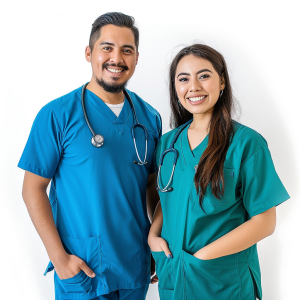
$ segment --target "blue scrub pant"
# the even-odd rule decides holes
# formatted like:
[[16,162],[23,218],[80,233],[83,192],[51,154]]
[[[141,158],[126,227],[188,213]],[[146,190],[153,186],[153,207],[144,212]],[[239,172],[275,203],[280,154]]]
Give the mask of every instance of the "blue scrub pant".
[[108,294],[99,296],[93,299],[94,300],[145,300],[149,285],[148,284],[146,285],[141,287],[137,289],[126,289],[114,291]]
[[92,299],[90,300],[144,300],[146,299],[146,295],[149,287],[148,283],[147,285],[141,287],[136,289],[123,289],[114,291],[108,294],[102,295]]

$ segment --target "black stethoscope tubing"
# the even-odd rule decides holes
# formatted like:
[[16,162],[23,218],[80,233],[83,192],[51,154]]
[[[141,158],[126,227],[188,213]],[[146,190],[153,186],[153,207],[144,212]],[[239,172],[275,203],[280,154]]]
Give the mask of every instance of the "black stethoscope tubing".
[[[133,124],[132,129],[131,127],[131,132],[134,143],[135,148],[138,159],[138,161],[134,161],[134,163],[140,165],[144,165],[148,163],[146,160],[147,156],[147,150],[148,132],[147,128],[143,125],[139,123],[134,105],[132,100],[128,92],[127,92],[125,88],[123,91],[125,96],[129,102],[132,109],[133,109],[133,113],[136,124]],[[84,116],[84,117],[89,128],[93,136],[91,142],[94,146],[98,148],[104,145],[104,138],[103,136],[99,134],[95,134],[95,133],[90,123],[89,119],[87,115],[85,104],[84,95],[88,83],[87,83],[83,85],[81,92],[81,103]],[[141,160],[138,152],[135,139],[134,130],[136,127],[140,127],[144,130],[146,147],[145,148],[145,155],[144,160]]]
[[[169,192],[173,191],[173,188],[169,186],[172,182],[173,177],[177,161],[178,156],[178,152],[174,147],[175,144],[178,138],[181,133],[193,120],[194,119],[191,119],[180,128],[179,129],[172,140],[169,148],[162,153],[160,157],[158,170],[157,175],[156,187],[158,191],[163,192]],[[174,153],[173,166],[171,175],[169,180],[166,186],[162,188],[161,189],[160,184],[161,168],[163,164],[163,160],[166,154],[170,153]]]

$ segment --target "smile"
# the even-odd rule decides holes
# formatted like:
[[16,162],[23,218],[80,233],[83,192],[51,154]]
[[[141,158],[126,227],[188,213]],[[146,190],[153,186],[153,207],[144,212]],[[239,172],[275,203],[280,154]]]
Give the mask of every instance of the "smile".
[[112,73],[117,74],[119,74],[125,70],[122,69],[108,68],[105,69]]
[[208,96],[206,95],[202,95],[204,96],[200,96],[187,98],[188,102],[194,105],[196,104],[200,104],[206,100],[204,99]]

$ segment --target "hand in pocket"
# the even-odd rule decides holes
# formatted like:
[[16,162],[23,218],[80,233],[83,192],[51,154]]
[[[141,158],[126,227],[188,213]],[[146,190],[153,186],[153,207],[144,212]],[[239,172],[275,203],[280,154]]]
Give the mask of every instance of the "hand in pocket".
[[172,258],[172,254],[168,246],[168,243],[162,238],[157,236],[153,236],[149,235],[148,239],[148,243],[151,250],[152,251],[157,252],[164,251],[165,255],[169,258]]
[[59,259],[54,262],[53,263],[56,272],[59,278],[62,280],[71,278],[75,276],[82,270],[87,276],[92,278],[95,277],[95,273],[89,268],[83,260],[78,257],[74,255],[70,255],[66,253],[63,257],[59,257]]

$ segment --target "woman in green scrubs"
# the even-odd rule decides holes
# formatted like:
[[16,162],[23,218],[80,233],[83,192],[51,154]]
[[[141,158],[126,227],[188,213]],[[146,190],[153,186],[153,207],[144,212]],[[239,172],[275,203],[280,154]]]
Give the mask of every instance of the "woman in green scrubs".
[[226,64],[221,54],[206,45],[196,44],[180,51],[173,61],[170,68],[170,100],[172,112],[171,123],[172,130],[162,137],[157,147],[158,186],[160,198],[148,239],[156,265],[160,298],[164,300],[249,300],[262,299],[261,278],[256,243],[274,232],[276,220],[275,206],[290,198],[275,170],[266,140],[256,131],[237,122],[232,119],[233,97]]

